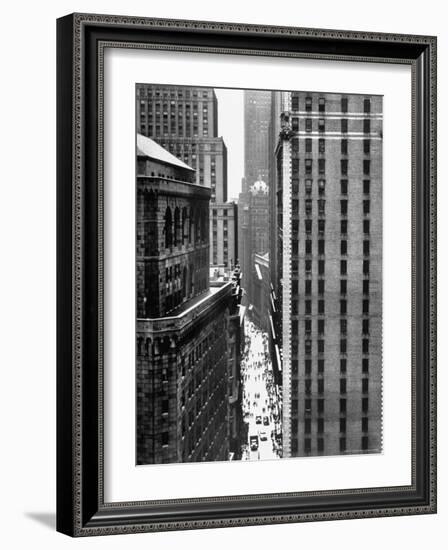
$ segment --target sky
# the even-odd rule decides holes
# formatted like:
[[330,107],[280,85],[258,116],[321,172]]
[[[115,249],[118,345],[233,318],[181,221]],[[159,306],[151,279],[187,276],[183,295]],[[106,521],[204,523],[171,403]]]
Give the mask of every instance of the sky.
[[241,180],[244,175],[244,90],[214,88],[218,102],[218,136],[223,137],[225,143],[228,151],[228,200],[238,197],[241,190]]

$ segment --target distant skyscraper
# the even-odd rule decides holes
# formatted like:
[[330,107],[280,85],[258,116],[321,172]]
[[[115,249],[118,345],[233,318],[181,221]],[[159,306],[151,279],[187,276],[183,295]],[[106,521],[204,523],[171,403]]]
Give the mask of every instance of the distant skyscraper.
[[283,413],[283,457],[325,454],[381,452],[382,299],[382,97],[376,96],[295,92],[282,94],[282,129],[277,151],[277,203],[279,247],[278,281],[282,281]]
[[256,180],[260,179],[264,181],[269,185],[270,181],[269,166],[270,168],[269,151],[269,130],[271,115],[271,91],[251,90],[244,90],[244,121],[245,143],[245,178],[248,186],[251,186]]

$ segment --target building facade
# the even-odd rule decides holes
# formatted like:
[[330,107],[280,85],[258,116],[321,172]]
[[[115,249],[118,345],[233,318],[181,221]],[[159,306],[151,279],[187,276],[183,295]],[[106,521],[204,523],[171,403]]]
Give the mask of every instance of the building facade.
[[245,143],[245,177],[248,187],[258,180],[263,180],[269,184],[270,180],[269,131],[271,115],[271,106],[272,96],[271,91],[255,90],[244,90],[244,121]]
[[280,251],[278,271],[282,283],[283,421],[283,456],[381,452],[382,298],[382,97],[374,96],[294,92],[281,94],[281,131],[277,151],[277,208]]
[[210,255],[211,259],[210,264],[215,267],[221,267],[233,270],[237,264],[238,260],[238,208],[235,202],[222,203],[216,202],[211,205],[210,245]]
[[137,464],[224,460],[229,460],[231,427],[229,420],[231,395],[228,381],[236,351],[233,317],[238,304],[233,281],[209,283],[209,211],[210,189],[197,184],[195,171],[149,138],[137,135],[137,208],[136,263],[137,325],[136,329],[137,395]]

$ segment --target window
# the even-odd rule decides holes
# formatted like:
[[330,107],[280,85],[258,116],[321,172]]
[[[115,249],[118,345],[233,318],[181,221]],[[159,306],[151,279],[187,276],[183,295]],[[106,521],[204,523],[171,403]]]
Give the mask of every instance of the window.
[[325,301],[323,300],[318,300],[318,313],[320,314],[324,314],[325,312]]
[[325,172],[325,159],[318,159],[318,170],[319,174],[324,174]]
[[367,413],[368,412],[369,404],[368,399],[369,398],[365,397],[363,398],[362,399],[362,411],[363,413]]
[[363,314],[368,314],[369,312],[369,300],[367,299],[363,299]]
[[370,173],[370,160],[366,159],[367,160],[363,160],[363,174],[365,175],[369,175]]
[[321,453],[324,451],[324,439],[322,437],[318,437],[320,438],[317,438],[317,450],[320,454]]
[[319,215],[324,215],[325,213],[325,200],[323,199],[318,199],[318,211]]
[[320,398],[318,399],[317,400],[317,409],[319,414],[323,414],[324,412],[324,399]]
[[367,432],[368,430],[368,417],[362,417],[362,430],[363,432]]
[[362,393],[368,393],[369,385],[369,379],[367,378],[363,378],[362,381]]
[[341,299],[340,302],[340,313],[341,315],[345,315],[347,312],[347,300],[343,299]]
[[310,199],[306,199],[305,202],[305,210],[306,214],[310,215],[312,212],[312,200]]
[[323,295],[325,290],[325,281],[323,279],[319,279],[318,282],[318,293],[319,295]]
[[305,359],[305,374],[310,376],[312,367],[312,363],[311,359]]
[[348,98],[341,98],[341,110],[344,114],[345,113],[348,111]]
[[340,274],[342,275],[346,275],[347,273],[347,260],[341,260],[340,263]]
[[305,152],[309,153],[312,152],[312,139],[310,138],[306,138],[305,141]]
[[342,374],[346,373],[347,367],[347,359],[345,358],[341,358],[340,361],[340,373]]
[[370,192],[370,180],[363,180],[363,193],[365,194],[369,194]]
[[318,230],[319,234],[323,234],[325,231],[325,220],[323,219],[319,219],[318,222]]
[[305,159],[305,173],[307,174],[311,174],[312,172],[312,159]]
[[312,97],[308,96],[305,99],[305,110],[309,112],[312,111]]
[[312,130],[312,119],[310,118],[306,118],[305,121],[305,128],[306,132],[311,132]]
[[365,275],[369,275],[369,260],[363,260],[363,274]]
[[369,295],[369,281],[370,280],[367,279],[363,280],[363,294]]
[[318,274],[320,275],[324,275],[325,271],[325,261],[323,260],[319,260],[318,263]]
[[291,107],[293,111],[298,111],[299,109],[299,96],[295,94],[293,96],[292,94]]
[[162,407],[162,414],[165,414],[169,412],[169,401],[167,400],[162,400],[161,409]]
[[364,139],[363,142],[363,148],[364,154],[370,154],[370,139]]
[[319,195],[321,195],[321,196],[325,194],[325,179],[319,179],[318,184]]
[[318,361],[318,374],[323,374],[324,370],[324,359],[319,358]]
[[319,339],[317,342],[318,353],[324,353],[324,341],[323,339]]
[[319,433],[323,433],[324,431],[324,419],[322,418],[318,418],[317,421],[317,432]]
[[293,140],[292,138],[292,152],[294,153],[298,153],[299,151],[299,140],[298,138],[294,138]]
[[347,255],[347,240],[341,240],[340,245],[340,251],[341,255]]
[[362,324],[362,331],[363,335],[368,335],[369,333],[369,319],[363,319]]
[[364,119],[363,122],[363,131],[365,134],[369,134],[370,132],[370,119]]
[[346,119],[341,119],[341,132],[343,133],[347,133],[348,131],[348,120]]
[[340,353],[344,353],[343,354],[347,353],[347,341],[345,338],[340,340]]
[[340,381],[340,393],[342,394],[346,394],[347,392],[347,379],[345,378],[341,378]]
[[306,194],[310,195],[312,191],[312,180],[310,179],[306,179],[305,182],[305,190]]
[[319,240],[318,241],[318,254],[320,255],[324,255],[325,253],[325,240],[321,239]]
[[307,454],[311,453],[311,438],[305,438],[304,441],[304,450]]
[[305,393],[306,395],[310,395],[311,393],[311,379],[306,379],[305,382]]
[[319,98],[318,103],[319,108],[319,112],[325,112],[325,99],[323,98]]
[[310,296],[312,288],[312,283],[311,279],[307,279],[309,280],[305,280],[305,294]]
[[[310,335],[311,333],[312,328],[312,324],[311,319],[305,319],[304,323],[305,325],[305,334]],[[297,331],[292,331],[295,332]]]
[[362,353],[364,354],[368,354],[369,352],[369,339],[367,338],[363,338],[362,341]]
[[340,412],[341,414],[345,414],[346,412],[346,407],[347,403],[346,398],[342,398],[339,400],[340,408]]
[[298,130],[299,132],[299,119],[296,117],[292,117],[291,121],[292,125],[291,126],[293,131],[297,132]]
[[318,323],[317,321],[318,327],[318,334],[320,335],[324,334],[325,324],[325,320],[323,319],[318,319]]
[[305,219],[305,230],[306,234],[310,234],[312,231],[312,220],[310,219]]
[[346,179],[342,179],[340,180],[341,190],[341,194],[343,195],[347,195],[348,189],[348,180]]
[[346,279],[342,279],[341,281],[340,279],[340,294],[344,295],[347,294],[347,281]]
[[368,240],[364,240],[363,243],[363,252],[364,256],[369,256],[370,252],[370,241]]
[[363,358],[362,361],[362,372],[364,373],[368,373],[369,369],[369,359],[367,358]]
[[340,331],[341,335],[346,335],[347,333],[347,319],[340,319]]
[[311,300],[305,300],[305,313],[307,314],[311,314],[312,308],[312,304]]
[[318,394],[320,394],[324,393],[324,380],[325,379],[322,378],[318,379],[318,390],[317,388]]
[[363,213],[366,215],[370,213],[370,200],[364,200],[363,203]]
[[309,239],[308,238],[305,242],[305,253],[307,254],[311,254],[312,252],[312,241]]
[[310,434],[311,432],[311,420],[312,419],[308,418],[304,420],[306,421],[305,422],[304,431],[306,434]]
[[167,432],[162,432],[162,438],[161,436],[162,442],[161,440],[162,446],[165,446],[169,444],[169,433]]
[[291,165],[293,175],[295,176],[298,174],[299,168],[299,159],[297,158],[292,158],[292,167]]
[[347,215],[348,207],[348,200],[346,199],[344,199],[340,201],[340,205],[341,215]]
[[348,220],[346,219],[342,219],[340,222],[340,228],[341,234],[345,235],[347,234],[348,224]]
[[364,99],[364,113],[370,113],[371,108],[370,99]]
[[340,163],[341,167],[341,174],[346,175],[347,175],[348,171],[348,159],[341,159]]
[[341,453],[346,451],[346,439],[345,437],[341,437],[339,440],[339,449]]
[[364,220],[363,223],[363,230],[364,234],[369,234],[370,232],[370,220]]
[[311,407],[311,399],[305,399],[304,405],[305,411],[305,413],[311,413],[312,408]]
[[325,119],[321,118],[318,121],[318,131],[321,132],[325,132]]
[[342,139],[341,142],[341,154],[346,155],[348,154],[348,140],[346,139]]
[[310,273],[312,269],[312,261],[308,259],[306,259],[305,262],[305,271],[306,273]]
[[320,138],[318,143],[319,145],[319,153],[325,153],[325,140],[326,139]]
[[346,431],[346,419],[345,417],[341,417],[339,421],[339,429],[340,433],[345,433]]

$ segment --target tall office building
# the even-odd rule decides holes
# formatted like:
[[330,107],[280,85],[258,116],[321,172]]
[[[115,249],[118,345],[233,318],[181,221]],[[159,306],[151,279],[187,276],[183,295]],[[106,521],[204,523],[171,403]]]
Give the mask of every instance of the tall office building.
[[[136,115],[137,132],[151,138],[175,156],[195,169],[197,184],[210,188],[210,208],[214,210],[210,214],[210,255],[211,265],[232,268],[230,258],[235,262],[236,252],[233,241],[225,238],[224,225],[218,219],[217,209],[213,207],[213,203],[227,203],[227,149],[222,137],[218,137],[218,104],[215,92],[212,88],[147,84],[137,84]],[[236,223],[235,217],[229,217],[227,223],[229,232],[236,235],[237,229],[236,225],[231,229],[229,224]],[[217,241],[213,239],[213,225],[219,229]]]
[[238,396],[229,380],[234,378],[234,357],[239,357],[238,314],[239,294],[235,290],[235,281],[209,283],[209,211],[210,189],[196,184],[196,171],[145,136],[137,135],[137,180],[136,291],[137,325],[136,329],[137,373],[137,464],[197,461],[228,460],[234,437],[235,400]]
[[269,129],[271,113],[271,91],[257,90],[244,90],[244,121],[245,143],[245,178],[249,187],[257,180],[263,180],[269,184],[270,175],[269,172]]
[[282,280],[283,398],[283,457],[326,454],[381,452],[382,297],[382,97],[376,96],[295,92],[282,94],[282,114],[280,138],[277,149],[277,202],[279,231],[281,238],[279,276]]

